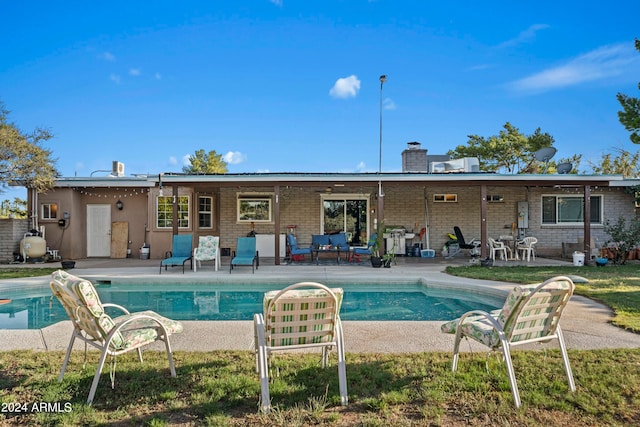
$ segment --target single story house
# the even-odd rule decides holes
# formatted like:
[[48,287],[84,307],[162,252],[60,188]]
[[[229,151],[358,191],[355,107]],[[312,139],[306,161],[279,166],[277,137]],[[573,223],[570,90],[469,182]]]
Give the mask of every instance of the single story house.
[[393,249],[399,254],[416,245],[434,250],[438,257],[455,225],[460,227],[466,240],[481,238],[482,257],[488,257],[487,239],[508,235],[538,237],[537,254],[545,256],[561,256],[578,249],[590,254],[594,248],[605,244],[609,238],[603,230],[604,220],[636,220],[639,211],[631,188],[640,183],[617,175],[553,174],[498,174],[478,172],[473,163],[450,171],[440,162],[429,170],[427,151],[411,143],[403,153],[403,171],[396,173],[258,173],[190,175],[178,173],[125,176],[123,164],[114,161],[114,172],[108,177],[65,177],[57,179],[54,189],[43,193],[28,192],[30,228],[42,229],[48,246],[65,259],[93,257],[138,257],[142,247],[148,247],[150,259],[161,259],[170,248],[173,234],[192,234],[194,247],[202,234],[219,236],[223,256],[234,250],[238,237],[255,234],[261,258],[272,258],[277,265],[286,257],[285,234],[291,232],[296,234],[299,246],[310,245],[312,234],[346,232],[352,246],[364,246],[380,220],[388,228],[403,230],[402,247]]

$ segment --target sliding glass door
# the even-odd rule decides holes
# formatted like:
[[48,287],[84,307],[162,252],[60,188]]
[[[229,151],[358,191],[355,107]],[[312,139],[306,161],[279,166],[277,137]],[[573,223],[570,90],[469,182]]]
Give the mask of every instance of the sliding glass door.
[[366,245],[368,240],[368,196],[340,195],[324,195],[322,199],[323,204],[322,225],[323,232],[327,234],[342,232],[346,233],[349,244],[355,246],[362,245]]

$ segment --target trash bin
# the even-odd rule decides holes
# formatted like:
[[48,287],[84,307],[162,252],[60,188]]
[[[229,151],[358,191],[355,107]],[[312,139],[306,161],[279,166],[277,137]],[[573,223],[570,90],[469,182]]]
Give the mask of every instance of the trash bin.
[[584,264],[585,258],[585,254],[581,252],[577,251],[576,250],[573,254],[573,265],[576,266],[583,266]]
[[150,247],[148,246],[144,246],[140,248],[140,259],[144,260],[149,259],[150,255]]

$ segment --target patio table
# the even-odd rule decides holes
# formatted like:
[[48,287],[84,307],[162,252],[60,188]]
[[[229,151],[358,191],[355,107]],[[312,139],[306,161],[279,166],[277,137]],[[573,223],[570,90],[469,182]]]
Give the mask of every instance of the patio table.
[[339,247],[329,246],[321,246],[312,248],[312,251],[315,256],[316,265],[319,265],[319,254],[336,254],[336,260],[337,264],[341,264],[341,252],[348,254],[348,249],[345,251]]

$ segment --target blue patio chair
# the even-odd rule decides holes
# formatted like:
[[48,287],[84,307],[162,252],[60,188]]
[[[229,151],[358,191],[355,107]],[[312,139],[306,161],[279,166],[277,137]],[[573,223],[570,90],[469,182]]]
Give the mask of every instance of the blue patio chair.
[[345,254],[345,260],[348,261],[350,257],[350,246],[347,241],[346,233],[342,232],[335,234],[329,235],[330,244],[334,248],[338,250],[338,254],[343,253]]
[[311,247],[302,248],[298,247],[296,237],[292,234],[287,234],[287,240],[289,247],[289,253],[291,258],[293,259],[293,256],[303,256],[308,254],[312,259],[312,251]]
[[178,266],[182,265],[183,275],[184,273],[184,264],[189,260],[191,264],[191,269],[193,269],[192,250],[192,234],[185,234],[181,235],[174,235],[171,251],[165,252],[165,258],[161,261],[160,268],[160,275],[162,272],[163,265],[166,271],[168,266]]
[[312,248],[317,248],[323,246],[328,246],[330,243],[329,236],[327,235],[312,235]]
[[340,249],[342,251],[348,252],[350,247],[347,241],[346,233],[342,232],[339,233],[330,235],[329,237],[330,243],[333,246]]
[[255,237],[240,237],[237,241],[237,250],[233,252],[230,264],[230,274],[234,267],[235,266],[252,266],[252,272],[255,273],[255,269],[259,268],[259,255],[256,249],[256,241]]
[[367,256],[371,257],[373,254],[373,248],[376,244],[377,238],[377,233],[373,233],[370,238],[367,244],[367,247],[355,247],[353,248],[351,261],[359,260],[360,256]]

